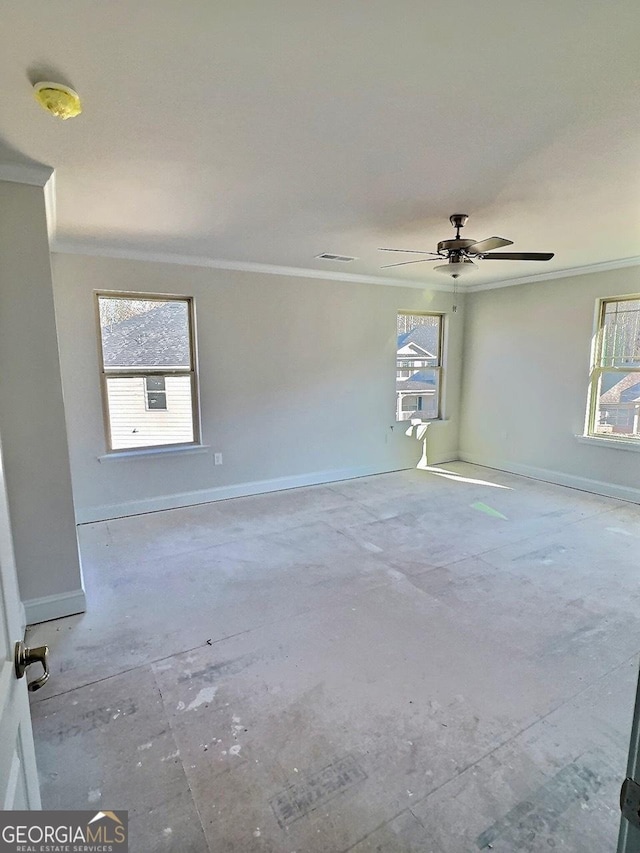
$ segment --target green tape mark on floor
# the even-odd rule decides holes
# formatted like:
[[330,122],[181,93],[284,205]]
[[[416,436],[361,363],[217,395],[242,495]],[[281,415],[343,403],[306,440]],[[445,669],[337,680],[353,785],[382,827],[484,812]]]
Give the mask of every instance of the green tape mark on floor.
[[482,512],[492,517],[499,518],[504,520],[508,520],[506,516],[486,504],[482,502],[477,502],[473,504],[470,507]]

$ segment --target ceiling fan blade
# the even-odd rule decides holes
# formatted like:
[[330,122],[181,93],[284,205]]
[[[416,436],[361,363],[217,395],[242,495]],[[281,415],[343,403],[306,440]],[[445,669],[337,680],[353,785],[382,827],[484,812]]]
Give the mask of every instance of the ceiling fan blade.
[[503,238],[494,236],[481,241],[479,241],[467,247],[467,252],[471,254],[480,254],[505,246],[514,244],[512,243],[514,242]]
[[484,255],[483,256],[483,260],[491,259],[506,260],[515,260],[548,261],[554,257],[554,253],[503,253],[496,252]]
[[395,252],[410,253],[427,254],[432,255],[436,255],[436,257],[441,257],[435,253],[429,252],[425,252],[418,250],[411,250],[391,248],[380,248],[377,250],[384,251]]
[[381,268],[383,269],[386,268],[399,266],[404,265],[419,263],[430,261],[435,261],[437,258],[424,258],[422,259],[404,262],[395,263],[387,265],[383,265]]

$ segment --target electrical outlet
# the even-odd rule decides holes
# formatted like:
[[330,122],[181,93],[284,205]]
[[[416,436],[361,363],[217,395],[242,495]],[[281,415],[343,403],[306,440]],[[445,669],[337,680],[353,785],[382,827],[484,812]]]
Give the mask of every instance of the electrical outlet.
[[217,452],[215,453],[214,454],[214,465],[218,466],[223,464],[223,456],[221,452]]

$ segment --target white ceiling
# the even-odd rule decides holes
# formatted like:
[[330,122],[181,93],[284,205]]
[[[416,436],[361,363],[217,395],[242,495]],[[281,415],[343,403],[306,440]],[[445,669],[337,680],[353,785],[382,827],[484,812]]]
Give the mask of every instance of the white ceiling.
[[[57,240],[60,247],[179,255],[389,277],[413,283],[447,283],[425,263],[381,271],[381,264],[412,258],[377,252],[378,245],[435,251],[436,241],[453,236],[447,217],[455,211],[472,214],[464,237],[504,236],[514,241],[513,251],[556,251],[550,263],[487,262],[467,283],[474,285],[628,258],[639,254],[640,151],[639,86],[640,3],[636,0],[395,0],[22,0],[0,0],[0,162],[30,160],[54,166],[57,176]],[[83,96],[84,114],[63,123],[42,112],[31,96],[31,82],[51,78],[71,85]],[[358,257],[348,266],[313,259],[322,251]]]

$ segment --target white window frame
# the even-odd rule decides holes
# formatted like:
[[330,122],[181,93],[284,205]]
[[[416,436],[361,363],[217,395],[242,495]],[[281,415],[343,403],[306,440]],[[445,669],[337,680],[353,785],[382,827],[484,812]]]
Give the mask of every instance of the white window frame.
[[622,376],[632,373],[640,373],[640,369],[637,365],[626,367],[603,365],[603,357],[604,331],[606,308],[609,303],[637,301],[640,311],[640,294],[635,294],[612,297],[608,297],[598,300],[596,308],[596,326],[593,340],[586,423],[585,428],[585,437],[609,442],[624,443],[640,446],[640,434],[633,435],[616,433],[605,433],[596,431],[596,420],[598,409],[598,401],[601,378],[604,373],[618,373]]
[[[428,365],[423,369],[434,370],[437,375],[437,413],[435,417],[428,418],[423,415],[413,419],[422,422],[439,421],[443,419],[442,409],[444,396],[443,386],[444,380],[444,370],[443,366],[444,358],[445,328],[445,314],[438,312],[432,312],[405,310],[397,310],[396,315],[396,329],[398,316],[436,317],[439,321],[437,344],[437,364],[433,366]],[[398,402],[397,381],[399,371],[404,372],[408,369],[400,364],[408,361],[406,356],[398,357],[396,352],[395,361],[396,391],[395,395],[396,415],[396,423],[409,423],[410,419],[398,421]],[[418,390],[409,393],[417,398],[424,395]],[[417,361],[413,368],[409,367],[409,377],[418,367]],[[423,365],[424,357],[418,357]]]
[[[107,453],[116,455],[142,453],[172,449],[191,448],[201,446],[200,411],[199,406],[195,323],[195,303],[193,297],[162,294],[154,294],[135,292],[95,291],[95,306],[102,405]],[[135,300],[167,302],[174,301],[187,303],[188,313],[190,366],[185,368],[148,367],[136,368],[105,368],[104,362],[99,305],[99,299]],[[189,442],[170,442],[150,445],[113,448],[112,443],[107,381],[108,377],[135,378],[142,378],[146,404],[146,377],[151,375],[172,376],[190,376],[192,410],[193,440]]]

